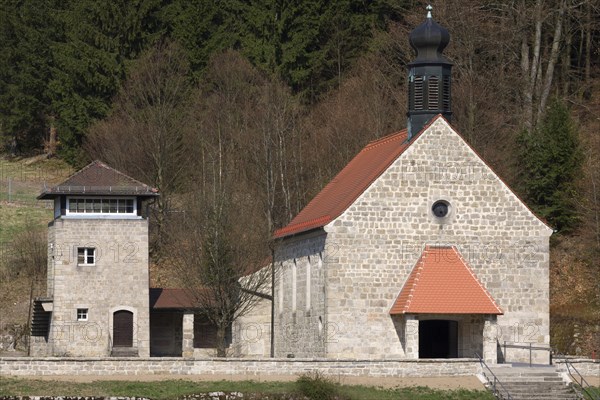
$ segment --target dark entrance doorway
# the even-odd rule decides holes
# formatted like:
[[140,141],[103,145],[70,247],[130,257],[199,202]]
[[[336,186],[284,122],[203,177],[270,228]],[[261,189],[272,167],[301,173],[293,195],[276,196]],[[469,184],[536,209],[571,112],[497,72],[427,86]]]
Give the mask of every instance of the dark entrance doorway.
[[129,311],[125,310],[116,311],[113,315],[113,347],[133,347],[133,313]]
[[179,311],[165,311],[161,312],[153,311],[150,315],[150,355],[161,357],[182,357],[182,345],[183,333],[182,329],[183,313]]
[[458,324],[456,321],[444,320],[425,320],[419,322],[419,358],[458,358]]

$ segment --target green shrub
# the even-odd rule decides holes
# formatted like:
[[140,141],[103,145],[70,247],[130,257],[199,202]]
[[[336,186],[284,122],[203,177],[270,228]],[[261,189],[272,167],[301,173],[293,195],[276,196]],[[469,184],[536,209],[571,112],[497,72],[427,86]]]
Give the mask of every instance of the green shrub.
[[342,398],[338,394],[338,385],[322,374],[317,371],[301,375],[296,381],[296,389],[299,394],[304,396],[311,400],[330,400]]

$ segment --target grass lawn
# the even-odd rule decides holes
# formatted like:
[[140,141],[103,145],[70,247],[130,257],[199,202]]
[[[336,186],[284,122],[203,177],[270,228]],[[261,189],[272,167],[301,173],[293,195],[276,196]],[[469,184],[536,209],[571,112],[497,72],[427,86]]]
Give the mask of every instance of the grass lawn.
[[[89,383],[75,383],[71,382],[23,379],[17,379],[5,376],[0,379],[0,396],[14,396],[18,395],[39,396],[130,396],[146,397],[154,399],[174,399],[184,395],[203,393],[215,391],[250,393],[278,394],[295,393],[297,388],[296,382],[264,382],[242,381],[197,382],[182,380],[156,381],[149,382],[125,381],[96,381]],[[385,389],[361,386],[336,385],[340,398],[355,400],[393,400],[404,399],[431,400],[494,399],[490,392],[461,390],[451,391],[442,391],[421,387],[390,389]]]
[[72,171],[70,167],[60,160],[46,160],[29,164],[25,160],[15,161],[9,161],[0,157],[0,249],[5,251],[16,234],[33,227],[45,228],[48,222],[52,221],[53,211],[53,206],[51,202],[41,201],[36,201],[36,197],[41,193],[45,185],[52,186],[65,179]]

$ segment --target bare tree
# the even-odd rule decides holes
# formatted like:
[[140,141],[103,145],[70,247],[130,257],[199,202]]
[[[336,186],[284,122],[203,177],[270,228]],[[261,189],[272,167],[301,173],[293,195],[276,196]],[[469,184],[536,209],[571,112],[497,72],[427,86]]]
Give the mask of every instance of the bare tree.
[[186,213],[186,221],[177,232],[171,231],[171,253],[176,275],[181,285],[193,300],[193,307],[199,315],[205,318],[216,327],[216,348],[218,357],[225,357],[227,353],[226,332],[236,320],[247,313],[262,299],[270,299],[271,270],[267,268],[261,268],[265,258],[266,244],[257,240],[258,235],[253,232],[248,216],[234,205],[235,200],[230,193],[221,192],[207,198],[192,201]]
[[45,282],[48,252],[46,231],[28,222],[26,226],[26,230],[16,235],[11,242],[11,250],[8,262],[11,274],[23,276],[29,279],[30,286],[29,295],[29,306],[26,325],[25,323],[25,332],[29,332],[29,328],[33,309],[33,301],[36,296],[42,293],[45,288]]
[[191,156],[189,139],[194,126],[191,112],[192,108],[191,98],[193,91],[188,79],[188,62],[182,49],[175,42],[162,42],[141,58],[117,98],[112,115],[107,119],[96,123],[91,129],[86,142],[85,147],[90,157],[102,159],[117,169],[124,171],[136,178],[157,188],[162,195],[156,200],[157,213],[153,221],[157,229],[154,238],[160,242],[173,194],[181,187],[189,173],[188,166]]

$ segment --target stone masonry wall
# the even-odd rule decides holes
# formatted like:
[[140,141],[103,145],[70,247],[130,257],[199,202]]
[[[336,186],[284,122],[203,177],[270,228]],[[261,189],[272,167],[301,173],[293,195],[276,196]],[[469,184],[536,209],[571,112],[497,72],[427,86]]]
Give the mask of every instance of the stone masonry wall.
[[277,249],[276,256],[275,319],[275,356],[280,357],[320,357],[325,356],[328,335],[335,335],[335,329],[328,326],[327,315],[325,308],[326,300],[325,284],[326,278],[326,258],[325,235],[321,232],[314,234],[303,235],[297,238],[288,239]]
[[310,372],[317,371],[330,376],[410,377],[453,376],[471,376],[479,371],[479,363],[474,360],[457,359],[444,361],[418,360],[382,360],[378,361],[360,360],[290,359],[237,359],[233,358],[221,359],[186,360],[179,358],[31,358],[18,357],[20,358],[0,358],[0,375],[20,376],[73,375],[131,375],[176,374],[189,375],[204,374],[208,375],[241,374],[250,376],[273,375],[284,375],[295,376]]
[[[442,118],[436,120],[342,215],[325,227],[328,246],[336,246],[338,252],[327,262],[327,296],[328,323],[337,325],[340,331],[339,340],[328,345],[327,357],[403,357],[404,353],[399,336],[390,316],[389,311],[426,244],[456,245],[478,278],[505,312],[498,319],[497,339],[549,344],[549,237],[552,231],[533,215],[449,126]],[[441,220],[435,217],[430,210],[436,200],[446,200],[451,206],[447,217]],[[537,362],[547,361],[548,355],[540,354]]]
[[[232,331],[232,344],[228,352],[235,357],[270,357],[271,313],[271,301],[262,298],[248,313],[239,318],[234,324]],[[270,284],[268,292],[270,293]]]
[[[148,264],[148,223],[146,219],[92,219],[58,218],[49,226],[49,240],[53,240],[52,244],[52,253],[49,259],[49,269],[54,271],[54,279],[48,290],[53,296],[53,310],[50,334],[48,344],[50,354],[61,356],[107,356],[111,350],[112,324],[113,312],[124,309],[134,313],[134,347],[138,348],[140,356],[149,356],[149,287]],[[96,251],[96,261],[94,266],[78,266],[77,261],[77,247],[94,247]],[[88,308],[88,321],[77,321],[77,308]]]

